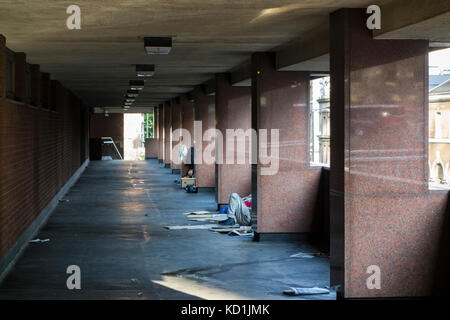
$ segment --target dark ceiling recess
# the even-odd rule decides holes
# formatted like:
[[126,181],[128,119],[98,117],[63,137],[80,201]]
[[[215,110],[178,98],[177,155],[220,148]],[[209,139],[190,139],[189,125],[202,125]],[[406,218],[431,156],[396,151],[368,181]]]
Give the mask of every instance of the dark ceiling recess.
[[130,89],[133,90],[143,90],[144,86],[144,80],[130,80],[129,83]]
[[144,37],[144,46],[147,53],[148,54],[168,54],[170,51],[172,47],[172,38],[170,37]]
[[155,66],[152,64],[148,64],[146,65],[136,65],[136,73],[138,77],[150,77],[154,75],[155,71]]

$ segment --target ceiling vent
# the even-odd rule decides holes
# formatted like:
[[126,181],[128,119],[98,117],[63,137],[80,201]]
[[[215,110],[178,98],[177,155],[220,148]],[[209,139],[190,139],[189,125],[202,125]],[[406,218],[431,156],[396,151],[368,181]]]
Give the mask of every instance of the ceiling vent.
[[142,80],[131,80],[129,81],[130,89],[133,90],[142,90],[144,87],[144,81]]
[[145,37],[144,40],[144,46],[147,53],[148,54],[168,54],[170,51],[172,47],[172,38],[170,37]]
[[149,65],[136,65],[136,73],[138,77],[150,77],[154,75],[155,71],[155,66],[153,65],[147,64]]

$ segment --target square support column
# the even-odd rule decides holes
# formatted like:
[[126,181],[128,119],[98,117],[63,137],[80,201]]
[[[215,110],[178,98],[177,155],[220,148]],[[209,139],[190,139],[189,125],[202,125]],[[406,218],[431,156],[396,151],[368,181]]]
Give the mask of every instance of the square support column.
[[[195,101],[194,104],[194,114],[196,125],[192,136],[194,148],[195,173],[197,182],[197,187],[202,188],[215,188],[215,163],[206,163],[203,158],[203,152],[210,144],[214,144],[214,141],[207,141],[203,138],[206,131],[211,129],[215,129],[216,125],[215,112],[215,97],[212,95],[206,95],[201,86],[197,86],[190,94]],[[199,137],[197,139],[195,130],[198,130]]]
[[41,106],[45,109],[50,109],[50,89],[51,91],[50,82],[50,74],[45,72],[41,72]]
[[[330,19],[331,123],[330,217],[331,223],[331,285],[339,285],[338,297],[350,298],[367,297],[393,297],[426,296],[432,294],[438,274],[436,262],[443,253],[441,240],[447,208],[447,191],[428,191],[428,42],[420,40],[375,40],[366,26],[367,15],[364,9],[342,9],[331,14]],[[371,288],[366,283],[376,268],[380,273],[380,288]]]
[[164,104],[160,104],[157,108],[158,112],[158,124],[159,122],[158,131],[158,146],[159,144],[158,153],[158,161],[163,164],[164,154],[164,138],[165,140],[164,133],[165,124],[164,121]]
[[164,164],[166,168],[170,168],[171,160],[171,138],[172,116],[171,105],[170,101],[164,103],[164,160]]
[[171,134],[170,149],[171,151],[170,166],[172,170],[172,173],[180,173],[181,169],[181,161],[179,158],[179,149],[175,147],[180,143],[181,137],[181,106],[179,97],[171,100],[171,110],[172,112],[171,117],[172,121]]
[[[238,150],[238,144],[235,143],[236,139],[233,135],[227,134],[227,129],[231,133],[238,129],[243,130],[244,133],[250,132],[251,126],[251,88],[247,87],[232,87],[230,79],[230,74],[226,73],[216,74],[216,115],[217,123],[216,128],[223,134],[223,164],[218,163],[218,153],[216,144],[216,181],[216,200],[219,205],[228,204],[231,193],[238,193],[241,197],[246,196],[251,193],[251,160],[249,156],[251,143],[251,134],[245,143],[247,150]],[[237,164],[237,160],[238,154],[244,152],[245,164]],[[227,151],[228,144],[235,144],[234,152]],[[236,138],[241,139],[242,137]]]
[[[194,133],[194,105],[195,107],[194,99],[190,99],[184,94],[180,96],[180,101],[182,108],[182,127],[185,131],[182,137],[182,142],[186,147],[189,151],[190,150],[193,145]],[[190,166],[194,166],[190,162],[191,153],[188,152],[187,159],[182,163],[181,174],[183,177],[187,172]],[[184,136],[189,132],[189,136]]]
[[[275,68],[275,55],[271,53],[255,53],[252,57],[252,105],[253,127],[258,133],[259,143],[262,135],[261,130],[267,130],[267,151],[263,148],[263,153],[267,154],[270,164],[261,164],[261,158],[253,165],[252,176],[252,201],[253,223],[255,230],[259,233],[300,233],[321,232],[323,228],[323,217],[317,202],[320,187],[321,167],[310,167],[309,159],[309,72],[278,72]],[[279,135],[279,142],[273,140],[276,130]],[[278,155],[274,153],[278,148]]]
[[38,107],[42,106],[41,105],[41,79],[40,66],[37,64],[31,64],[30,66],[31,78],[31,105]]
[[28,98],[27,96],[26,98],[26,54],[22,52],[19,52],[15,53],[15,95],[17,100],[26,103]]

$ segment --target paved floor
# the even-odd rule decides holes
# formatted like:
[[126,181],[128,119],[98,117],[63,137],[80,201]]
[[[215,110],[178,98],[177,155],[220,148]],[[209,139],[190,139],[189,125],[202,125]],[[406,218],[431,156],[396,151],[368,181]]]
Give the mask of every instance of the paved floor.
[[[91,162],[86,171],[65,197],[69,201],[60,203],[48,222],[37,237],[51,240],[46,243],[31,243],[0,288],[0,299],[300,299],[283,295],[281,291],[291,286],[329,286],[329,262],[327,258],[293,258],[289,256],[302,252],[317,252],[305,243],[290,241],[268,241],[254,242],[248,237],[233,237],[204,230],[167,230],[162,226],[204,223],[188,221],[183,212],[195,210],[215,210],[214,193],[188,194],[173,183],[175,176],[155,161],[103,161]],[[78,265],[81,269],[81,290],[68,290],[66,286],[66,270],[69,265]],[[336,299],[333,294],[309,296],[306,299]]]

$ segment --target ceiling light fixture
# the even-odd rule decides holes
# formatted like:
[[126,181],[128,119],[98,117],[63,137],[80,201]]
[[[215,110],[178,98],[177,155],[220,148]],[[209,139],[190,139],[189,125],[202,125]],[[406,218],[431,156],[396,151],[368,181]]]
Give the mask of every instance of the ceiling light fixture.
[[130,89],[133,90],[142,90],[144,87],[144,81],[142,80],[131,80],[129,81]]
[[137,90],[127,90],[127,96],[130,97],[138,97],[139,93],[139,91]]
[[144,46],[147,54],[168,54],[170,51],[172,47],[172,38],[170,37],[144,37]]
[[136,65],[136,73],[138,77],[150,77],[154,75],[155,71],[155,67],[153,64],[149,64],[147,65]]

